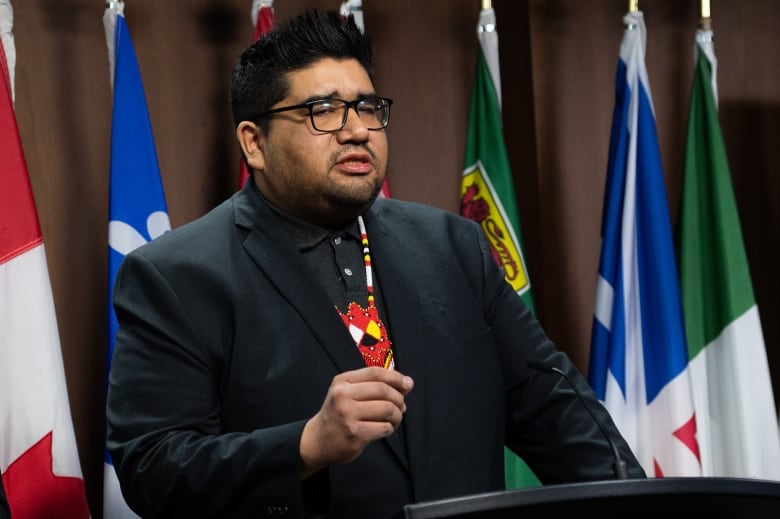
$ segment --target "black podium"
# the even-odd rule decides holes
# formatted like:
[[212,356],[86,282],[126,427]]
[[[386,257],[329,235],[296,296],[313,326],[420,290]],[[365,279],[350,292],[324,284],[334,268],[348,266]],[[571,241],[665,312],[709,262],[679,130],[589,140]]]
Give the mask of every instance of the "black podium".
[[554,485],[525,489],[479,494],[463,497],[407,505],[404,509],[406,519],[523,519],[571,517],[624,518],[637,516],[661,519],[722,518],[780,518],[780,482],[751,479],[702,477],[698,478],[652,478],[644,480],[623,480]]

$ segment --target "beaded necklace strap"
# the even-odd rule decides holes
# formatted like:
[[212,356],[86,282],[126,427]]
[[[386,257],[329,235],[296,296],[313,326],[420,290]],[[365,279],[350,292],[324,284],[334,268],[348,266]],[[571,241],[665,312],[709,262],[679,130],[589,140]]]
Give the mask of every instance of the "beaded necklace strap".
[[368,306],[364,308],[354,301],[349,304],[346,313],[339,312],[342,319],[368,366],[380,366],[390,369],[394,369],[394,356],[391,342],[387,334],[387,330],[378,313],[375,301],[370,250],[367,234],[362,216],[358,216],[358,221],[361,237],[361,244],[366,276],[368,299]]
[[366,275],[368,298],[369,305],[374,303],[373,281],[372,277],[371,258],[367,234],[362,216],[358,216],[358,222],[361,239],[361,243]]

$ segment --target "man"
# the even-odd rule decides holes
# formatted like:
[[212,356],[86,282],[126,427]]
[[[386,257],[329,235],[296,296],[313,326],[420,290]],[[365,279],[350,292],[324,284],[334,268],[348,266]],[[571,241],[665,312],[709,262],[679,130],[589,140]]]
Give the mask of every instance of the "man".
[[556,375],[528,369],[533,358],[560,368],[582,393],[626,461],[631,478],[645,475],[607,414],[569,359],[555,348],[503,276],[478,225],[455,214],[417,204],[377,197],[385,175],[388,150],[386,131],[392,103],[373,88],[371,48],[353,20],[343,21],[337,13],[312,11],[282,23],[243,52],[235,68],[231,94],[238,142],[252,176],[244,189],[206,215],[129,253],[117,276],[113,301],[120,324],[110,378],[108,401],[109,447],[127,503],[144,517],[285,517],[400,518],[404,504],[503,489],[503,445],[523,456],[543,483],[612,479],[614,456],[609,443],[574,392]]
[[8,503],[5,494],[3,482],[0,476],[0,519],[10,519],[10,511]]

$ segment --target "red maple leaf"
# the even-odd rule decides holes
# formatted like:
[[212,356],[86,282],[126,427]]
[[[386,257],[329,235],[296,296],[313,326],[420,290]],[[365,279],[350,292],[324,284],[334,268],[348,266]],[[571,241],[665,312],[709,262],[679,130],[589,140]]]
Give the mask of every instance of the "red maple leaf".
[[15,519],[88,519],[90,515],[83,478],[58,476],[53,473],[52,432],[50,432],[13,462],[2,476],[12,516]]

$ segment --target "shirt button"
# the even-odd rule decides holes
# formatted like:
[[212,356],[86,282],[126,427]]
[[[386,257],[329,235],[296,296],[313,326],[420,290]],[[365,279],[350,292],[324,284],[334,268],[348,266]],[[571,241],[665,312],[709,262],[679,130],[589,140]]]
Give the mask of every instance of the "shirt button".
[[353,273],[351,269],[347,267],[348,268],[344,268],[344,273],[348,276],[352,276]]
[[334,243],[337,245],[339,245],[342,241],[342,237],[340,236],[336,236],[334,239]]

